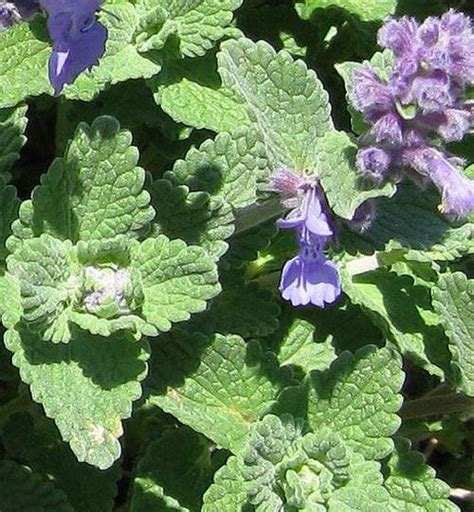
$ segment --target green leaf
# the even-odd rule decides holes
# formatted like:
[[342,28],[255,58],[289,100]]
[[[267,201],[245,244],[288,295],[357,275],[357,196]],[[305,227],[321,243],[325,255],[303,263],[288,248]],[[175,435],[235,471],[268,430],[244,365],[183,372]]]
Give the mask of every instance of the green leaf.
[[440,329],[436,327],[437,321],[431,321],[430,316],[431,311],[426,303],[429,298],[427,288],[413,286],[413,280],[407,276],[399,276],[386,270],[381,269],[349,278],[345,270],[341,271],[344,292],[348,295],[352,303],[360,305],[390,341],[394,342],[402,354],[430,373],[443,377],[448,369],[449,354]]
[[353,217],[355,211],[365,200],[380,196],[392,196],[396,190],[394,184],[388,183],[382,188],[370,188],[362,182],[360,175],[355,166],[355,161],[357,146],[351,142],[349,136],[344,132],[330,131],[320,142],[318,146],[318,162],[316,166],[316,174],[320,177],[321,183],[330,206],[336,215],[349,220]]
[[292,323],[289,329],[278,348],[278,359],[281,366],[289,365],[301,367],[305,373],[314,370],[325,370],[336,357],[335,349],[331,343],[332,337],[328,336],[326,340],[322,343],[315,339],[316,330],[313,324],[305,320],[297,319]]
[[[300,171],[313,168],[317,160],[318,139],[332,128],[327,94],[313,71],[307,69],[302,61],[295,61],[285,52],[276,53],[272,47],[263,41],[256,43],[244,38],[224,42],[217,56],[219,74],[222,80],[222,86],[213,88],[209,95],[209,88],[186,80],[177,81],[162,88],[159,98],[162,108],[176,120],[192,126],[209,128],[215,131],[234,131],[237,126],[242,126],[246,113],[250,123],[245,126],[253,126],[265,147],[271,170],[285,166]],[[242,122],[229,126],[225,119],[228,115],[234,116]]]
[[[104,116],[96,119],[91,126],[80,124],[64,158],[56,159],[46,174],[42,178],[40,186],[34,190],[32,200],[24,202],[20,209],[20,220],[14,224],[13,230],[17,238],[24,239],[47,233],[62,240],[69,239],[75,242],[82,239],[87,241],[109,239],[121,234],[137,237],[141,231],[153,218],[155,212],[149,205],[150,195],[143,190],[145,175],[144,170],[136,166],[138,159],[138,150],[131,145],[132,136],[130,132],[120,129],[119,123],[113,118]],[[18,244],[12,238],[10,250]]]
[[160,50],[164,47],[168,40],[176,38],[176,45],[181,56],[194,57],[203,55],[220,39],[224,36],[224,28],[232,21],[233,11],[242,5],[242,0],[194,0],[190,2],[183,0],[166,1],[162,0],[138,0],[136,4],[137,12],[140,19],[140,27],[136,39],[140,51],[146,51],[154,49]]
[[130,512],[180,511],[184,512],[201,510],[202,496],[212,482],[213,470],[211,462],[211,455],[210,444],[206,439],[187,427],[182,427],[176,430],[165,431],[161,437],[150,444],[144,456],[140,461],[137,468],[134,482]]
[[403,184],[398,186],[397,194],[392,198],[379,198],[374,200],[374,204],[377,214],[371,227],[364,233],[363,237],[385,252],[395,251],[402,249],[407,252],[405,257],[420,261],[451,261],[458,258],[467,253],[474,252],[474,243],[472,235],[473,223],[466,223],[459,226],[452,226],[437,210],[437,205],[440,201],[439,196],[431,190],[422,191],[412,184]]
[[140,21],[139,14],[134,6],[125,0],[115,0],[114,3],[106,3],[105,10],[98,14],[100,20],[106,27],[108,31],[108,36],[105,55],[100,59],[98,66],[94,66],[90,71],[83,72],[72,85],[66,86],[65,91],[66,98],[77,99],[88,101],[92,99],[109,84],[114,84],[131,79],[144,78],[149,78],[161,71],[161,65],[152,59],[141,55],[136,47],[135,37]]
[[458,385],[470,396],[474,396],[474,347],[472,341],[474,337],[474,279],[467,279],[466,275],[460,272],[441,276],[436,287],[432,288],[434,310],[438,313],[440,321],[445,329],[449,339],[449,348],[452,354],[452,365]]
[[0,268],[3,269],[8,252],[6,248],[6,240],[10,235],[12,222],[17,218],[19,207],[21,202],[17,196],[16,188],[10,185],[5,185],[3,178],[0,178]]
[[397,2],[396,0],[301,0],[304,5],[298,5],[300,14],[305,20],[318,13],[313,13],[317,9],[331,7],[338,7],[358,17],[363,21],[382,20],[387,16],[395,13]]
[[154,234],[163,234],[172,239],[179,238],[190,244],[202,246],[214,260],[218,260],[227,250],[228,245],[225,240],[231,236],[234,231],[234,217],[231,206],[219,199],[213,199],[207,192],[190,192],[189,187],[182,185],[175,185],[169,180],[160,179],[155,181],[151,188],[152,204],[157,213],[153,227]]
[[40,510],[46,512],[74,512],[63,493],[55,487],[52,483],[32,472],[29,468],[22,466],[12,461],[2,460],[0,463],[0,500],[2,512],[35,512]]
[[33,399],[43,405],[46,415],[54,420],[64,440],[69,443],[78,460],[87,462],[101,469],[109,468],[120,455],[120,444],[118,440],[122,433],[121,419],[130,417],[132,410],[132,402],[141,396],[140,382],[147,373],[148,344],[144,341],[136,343],[131,336],[121,333],[105,339],[78,330],[69,344],[55,345],[45,341],[21,326],[18,331],[10,330],[5,335],[5,345],[14,354],[13,362],[19,369],[22,380],[29,384]]
[[388,462],[387,475],[384,485],[391,497],[389,510],[395,512],[454,512],[459,511],[458,507],[449,501],[449,485],[435,478],[435,472],[432,468],[425,464],[423,455],[418,452],[410,451],[410,444],[408,440],[399,437],[395,443],[395,451],[391,456]]
[[120,468],[117,464],[108,470],[103,471],[87,464],[78,462],[68,446],[61,440],[57,429],[52,421],[37,414],[34,419],[27,413],[21,413],[11,416],[2,431],[2,441],[10,457],[24,461],[36,472],[49,476],[57,487],[65,493],[75,512],[111,512],[117,488],[117,481],[120,476]]
[[345,352],[334,361],[329,370],[322,372],[314,372],[308,401],[308,421],[313,429],[327,427],[338,434],[353,451],[361,454],[368,459],[380,459],[388,455],[393,450],[393,443],[390,437],[399,427],[400,420],[396,413],[402,404],[402,398],[399,392],[404,380],[404,375],[401,369],[401,360],[397,353],[387,348],[377,349],[372,346],[367,346],[354,353]]
[[21,149],[26,142],[25,132],[28,121],[26,114],[28,106],[20,106],[13,109],[4,109],[0,110],[0,174],[7,173],[12,167],[14,163],[19,157],[19,153]]
[[7,273],[8,274],[0,275],[0,311],[1,321],[4,327],[11,328],[19,322],[23,312],[20,285],[18,281],[14,277]]
[[51,52],[44,20],[38,17],[29,24],[20,23],[11,28],[0,33],[0,104],[1,108],[14,106],[29,96],[36,96],[46,92],[54,93],[48,79],[48,59]]
[[202,312],[206,307],[206,301],[218,294],[220,290],[218,279],[217,267],[202,247],[188,246],[181,240],[170,240],[162,234],[154,239],[149,238],[141,244],[134,247],[132,251],[131,272],[141,284],[143,296],[141,311],[146,321],[154,325],[161,331],[168,331],[173,323],[188,320],[192,313]]
[[238,450],[245,441],[250,425],[271,409],[284,382],[275,361],[267,355],[263,354],[257,343],[246,344],[239,336],[227,336],[215,335],[212,339],[180,333],[160,338],[154,355],[152,381],[149,385],[154,389],[150,397],[150,401],[174,416],[183,423],[202,433],[222,447]]
[[[26,322],[39,324],[44,332],[44,339],[57,343],[70,341],[70,332],[68,324],[68,315],[71,305],[80,293],[81,279],[78,264],[73,255],[72,244],[68,241],[63,242],[48,235],[43,235],[39,238],[35,238],[25,241],[14,254],[10,255],[7,260],[8,272],[18,281],[20,288],[22,311],[22,316]],[[16,303],[12,300],[11,307],[16,308]],[[11,311],[9,306],[6,311]]]
[[244,481],[241,471],[238,457],[231,456],[223,467],[216,472],[214,482],[209,488],[205,494],[203,500],[202,512],[216,512],[229,511],[233,510],[238,511],[242,510],[241,505],[245,502],[247,495],[246,487],[248,483]]

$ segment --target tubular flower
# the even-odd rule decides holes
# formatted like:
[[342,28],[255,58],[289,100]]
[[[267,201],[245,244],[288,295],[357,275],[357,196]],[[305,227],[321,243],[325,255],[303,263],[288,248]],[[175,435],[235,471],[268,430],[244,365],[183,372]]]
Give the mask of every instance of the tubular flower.
[[[384,82],[367,63],[354,72],[351,100],[355,108],[360,111],[371,126],[370,131],[361,137],[357,161],[357,166],[362,173],[379,183],[386,179],[398,178],[400,168],[409,168],[419,174],[423,181],[431,180],[442,193],[442,212],[453,218],[465,216],[474,210],[474,188],[471,183],[452,162],[452,158],[440,148],[434,148],[434,137],[441,138],[444,143],[461,140],[473,126],[473,102],[464,98],[466,87],[474,84],[474,35],[469,19],[451,9],[440,18],[428,18],[420,25],[416,20],[405,17],[398,20],[389,19],[379,32],[378,39],[380,45],[391,50],[394,55],[394,65],[392,75]],[[448,181],[452,183],[454,191],[449,189]]]
[[105,51],[105,45],[107,37],[107,30],[96,18],[96,13],[104,0],[77,0],[73,2],[66,0],[40,0],[41,7],[48,13],[48,30],[53,41],[53,52],[49,64],[49,77],[56,94],[60,93],[65,85],[73,82],[81,72],[97,64],[99,59]]
[[287,217],[276,222],[281,229],[294,229],[296,233],[299,247],[298,254],[286,263],[283,269],[280,284],[280,291],[283,298],[291,302],[292,306],[304,306],[310,304],[321,307],[335,302],[341,293],[340,280],[336,265],[327,259],[323,252],[328,242],[333,235],[322,191],[316,183],[310,182],[290,171],[285,170],[274,173],[271,183],[272,190],[281,193],[284,199],[283,204],[292,208]]

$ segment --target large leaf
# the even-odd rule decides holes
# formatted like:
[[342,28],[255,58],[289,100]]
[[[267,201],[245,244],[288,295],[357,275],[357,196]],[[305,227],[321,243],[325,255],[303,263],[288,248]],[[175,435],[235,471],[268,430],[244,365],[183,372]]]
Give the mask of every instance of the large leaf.
[[63,439],[69,443],[78,460],[87,462],[102,469],[109,468],[122,452],[118,439],[122,434],[121,419],[130,417],[132,410],[132,402],[141,396],[141,381],[147,373],[148,346],[146,342],[135,342],[132,337],[121,333],[104,339],[79,330],[69,344],[56,345],[46,342],[21,326],[18,330],[9,330],[5,336],[5,343],[8,349],[14,353],[13,362],[19,369],[22,380],[29,384],[33,399],[43,405],[46,415],[54,419]]
[[237,336],[223,336],[219,335],[209,338],[178,333],[165,338],[161,338],[154,355],[151,387],[155,389],[150,396],[150,401],[223,447],[237,450],[245,441],[250,425],[270,409],[284,383],[274,360],[266,358],[257,344],[246,345],[242,339]]
[[393,443],[390,437],[399,428],[400,420],[396,413],[402,404],[402,398],[399,392],[404,380],[404,375],[401,368],[401,359],[394,351],[387,348],[378,349],[368,346],[357,351],[355,355],[345,352],[334,361],[329,370],[322,372],[314,372],[308,403],[308,421],[314,430],[325,426],[338,433],[351,448],[368,459],[379,459],[388,455],[393,450]]
[[[154,211],[149,205],[150,195],[143,190],[145,175],[143,169],[137,167],[138,155],[137,149],[131,145],[132,133],[120,129],[119,123],[113,118],[104,116],[96,119],[92,125],[80,124],[64,158],[56,159],[51,166],[47,174],[42,177],[41,185],[34,190],[32,200],[23,203],[20,210],[20,219],[13,227],[16,237],[24,239],[46,233],[60,239],[69,239],[75,242],[79,240],[104,240],[122,234],[137,236],[140,230],[150,222],[154,215]],[[16,245],[12,239],[12,248]]]
[[440,322],[444,326],[450,342],[449,347],[453,357],[452,363],[459,386],[470,396],[474,396],[474,280],[467,279],[466,275],[460,272],[450,275],[442,276],[437,285],[432,290],[435,311],[439,314]]
[[[176,120],[200,128],[204,127],[217,131],[232,131],[243,125],[255,127],[264,146],[272,169],[286,166],[297,170],[312,169],[317,159],[317,140],[332,128],[329,112],[328,96],[314,72],[307,69],[303,61],[295,61],[285,52],[276,53],[268,44],[262,41],[256,43],[244,38],[223,43],[218,56],[218,69],[222,82],[222,86],[206,87],[192,80],[177,78],[162,86],[157,82],[158,97],[164,110]],[[230,125],[227,121],[230,115],[234,120]]]

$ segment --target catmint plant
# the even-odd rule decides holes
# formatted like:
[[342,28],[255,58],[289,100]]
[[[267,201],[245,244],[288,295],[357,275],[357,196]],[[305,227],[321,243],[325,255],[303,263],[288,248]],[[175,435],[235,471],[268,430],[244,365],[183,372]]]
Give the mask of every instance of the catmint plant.
[[0,512],[243,512],[439,512],[468,512],[472,496],[474,381],[473,164],[473,33],[466,2],[449,2],[459,10],[443,9],[442,2],[379,0],[286,1],[258,0],[0,0]]
[[444,144],[462,140],[473,126],[473,102],[467,96],[467,87],[474,85],[474,35],[471,22],[467,16],[450,10],[439,19],[431,17],[420,24],[414,18],[389,19],[377,34],[380,46],[394,52],[393,71],[386,80],[380,79],[370,65],[364,65],[354,73],[351,100],[355,108],[364,114],[364,118],[371,126],[370,130],[360,138],[360,149],[357,156],[357,165],[361,172],[378,183],[388,179],[399,179],[401,172],[423,185],[430,181],[438,188],[442,195],[441,211],[451,218],[466,217],[474,208],[474,183],[462,174],[463,160],[449,153]]

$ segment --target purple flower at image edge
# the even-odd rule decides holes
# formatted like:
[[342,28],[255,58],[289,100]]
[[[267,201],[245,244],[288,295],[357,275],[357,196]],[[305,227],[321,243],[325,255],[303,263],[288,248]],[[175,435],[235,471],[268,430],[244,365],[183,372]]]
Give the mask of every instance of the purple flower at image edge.
[[462,140],[473,126],[473,102],[465,97],[466,87],[474,83],[474,35],[471,22],[467,16],[450,10],[440,18],[429,17],[421,24],[412,18],[389,19],[379,31],[378,40],[380,45],[391,50],[394,55],[394,69],[388,80],[381,80],[367,62],[354,73],[350,94],[351,100],[355,108],[363,114],[365,120],[371,127],[359,140],[357,167],[362,174],[379,184],[388,179],[397,181],[402,177],[401,170],[418,183],[432,182],[439,190],[442,196],[441,211],[448,217],[454,219],[466,216],[474,210],[474,183],[464,176],[459,168],[463,162],[449,155],[436,141],[441,138],[444,143]]
[[294,229],[297,235],[299,248],[298,254],[284,265],[282,272],[279,289],[283,298],[291,302],[292,306],[305,306],[310,304],[320,307],[334,303],[340,295],[341,291],[339,274],[336,265],[327,259],[323,252],[326,245],[333,234],[322,194],[317,185],[308,182],[301,176],[286,170],[275,172],[271,179],[271,186],[272,190],[280,193],[284,199],[283,203],[292,208],[287,217],[276,222],[281,229]]
[[73,2],[66,0],[40,0],[41,7],[48,13],[48,30],[53,42],[53,51],[49,64],[49,76],[56,95],[60,94],[64,86],[73,82],[81,72],[90,68],[98,63],[100,57],[104,54],[108,31],[96,18],[96,13],[104,0],[77,0]]

